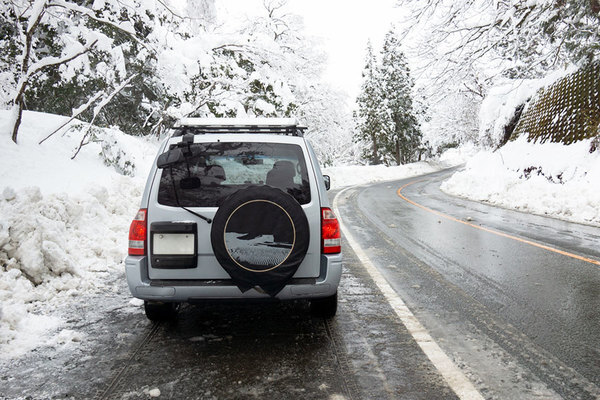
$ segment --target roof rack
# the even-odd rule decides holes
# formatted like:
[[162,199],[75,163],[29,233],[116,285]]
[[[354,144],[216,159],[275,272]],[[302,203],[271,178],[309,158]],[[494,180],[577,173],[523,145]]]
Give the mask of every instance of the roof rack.
[[241,134],[278,134],[296,136],[302,137],[307,128],[299,125],[296,119],[292,118],[255,118],[251,119],[231,118],[187,118],[175,123],[173,137],[182,136],[187,133],[198,134],[226,134],[230,133]]

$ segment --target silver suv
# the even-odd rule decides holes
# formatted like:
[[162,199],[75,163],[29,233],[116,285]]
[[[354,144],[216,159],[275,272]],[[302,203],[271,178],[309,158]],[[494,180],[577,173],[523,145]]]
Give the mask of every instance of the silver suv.
[[338,221],[331,210],[326,192],[329,188],[329,177],[322,175],[315,153],[303,136],[304,129],[293,119],[210,119],[190,118],[179,121],[161,146],[147,181],[140,208],[130,227],[128,256],[125,261],[128,284],[133,296],[144,300],[146,315],[152,321],[175,316],[180,303],[220,299],[239,299],[243,301],[258,299],[275,299],[282,300],[309,299],[313,314],[327,318],[334,317],[337,307],[337,292],[342,270],[341,239]]

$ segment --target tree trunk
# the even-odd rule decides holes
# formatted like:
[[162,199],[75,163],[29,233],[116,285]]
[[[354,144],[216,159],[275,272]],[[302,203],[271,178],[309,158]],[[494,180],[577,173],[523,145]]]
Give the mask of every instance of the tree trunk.
[[16,118],[14,122],[12,135],[11,137],[14,143],[17,143],[17,139],[18,131],[22,119],[23,107],[23,103],[22,96],[20,97],[18,96],[16,100],[14,101],[19,102],[15,104],[15,107],[17,107],[17,114]]
[[376,138],[376,136],[374,134],[371,136],[373,144],[372,149],[372,163],[373,165],[377,165],[381,163],[381,161],[378,152],[378,146]]
[[45,3],[42,10],[41,9],[32,21],[29,21],[25,39],[25,45],[23,52],[21,66],[21,77],[20,77],[17,89],[17,94],[14,100],[14,107],[18,107],[17,117],[16,117],[11,138],[12,138],[13,142],[17,143],[18,130],[21,122],[24,105],[24,97],[26,88],[30,79],[29,70],[29,66],[31,55],[30,56],[33,42],[33,35],[43,16],[47,5]]

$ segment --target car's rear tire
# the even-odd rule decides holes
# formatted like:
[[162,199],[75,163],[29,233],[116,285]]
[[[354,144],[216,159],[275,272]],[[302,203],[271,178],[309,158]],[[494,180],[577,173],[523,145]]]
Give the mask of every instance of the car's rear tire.
[[179,306],[179,303],[170,302],[166,302],[144,301],[144,305],[145,313],[148,319],[154,322],[160,321],[171,320],[176,318]]
[[329,319],[333,318],[336,314],[337,310],[337,292],[333,295],[328,297],[316,299],[310,301],[310,308],[311,312],[314,316]]

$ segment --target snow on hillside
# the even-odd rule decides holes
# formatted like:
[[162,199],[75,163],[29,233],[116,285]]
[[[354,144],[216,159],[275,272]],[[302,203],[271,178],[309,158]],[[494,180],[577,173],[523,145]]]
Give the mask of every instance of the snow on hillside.
[[[60,327],[62,321],[52,315],[52,310],[63,306],[84,293],[106,291],[106,276],[122,272],[122,260],[126,252],[128,226],[138,207],[145,178],[156,151],[157,143],[120,134],[116,130],[104,129],[97,132],[97,141],[85,146],[75,160],[70,160],[81,139],[79,130],[61,131],[39,146],[38,141],[66,121],[65,117],[27,112],[19,136],[19,144],[15,145],[8,135],[0,135],[0,147],[3,155],[0,159],[0,315],[0,357],[16,356],[50,340],[45,334]],[[5,132],[8,111],[0,111],[0,132]],[[116,171],[125,167],[134,176],[125,176]]]
[[600,192],[597,187],[600,180],[600,151],[590,152],[590,140],[582,141],[566,146],[559,143],[536,144],[527,142],[525,138],[521,138],[504,146],[496,152],[488,151],[479,153],[467,163],[464,170],[456,173],[440,187],[450,194],[536,214],[545,215],[574,222],[600,225]]
[[550,85],[570,73],[574,72],[575,68],[571,67],[567,69],[554,71],[543,78],[537,79],[507,79],[491,88],[489,92],[481,104],[479,112],[479,140],[492,147],[498,146],[504,135],[504,128],[514,116],[517,107],[526,103],[541,88]]
[[[496,151],[485,150],[472,157],[463,170],[456,173],[440,187],[444,192],[473,200],[486,202],[500,206],[536,214],[549,216],[574,222],[600,225],[600,192],[595,188],[600,180],[600,151],[590,152],[590,140],[578,142],[568,146],[558,143],[528,143],[525,137],[508,143]],[[527,80],[509,80],[493,88],[483,102],[479,111],[480,139],[493,147],[498,146],[504,135],[504,126],[513,118],[516,107],[535,95],[540,88],[550,85],[575,70],[571,67],[564,70],[558,70],[541,79]]]

